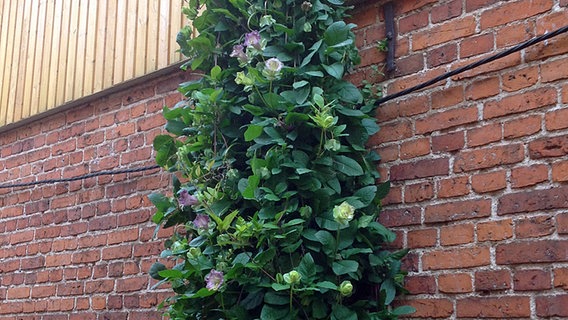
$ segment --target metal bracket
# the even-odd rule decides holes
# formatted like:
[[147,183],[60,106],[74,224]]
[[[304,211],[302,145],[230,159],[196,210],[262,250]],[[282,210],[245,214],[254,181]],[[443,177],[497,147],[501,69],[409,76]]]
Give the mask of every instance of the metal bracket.
[[396,35],[395,31],[394,22],[394,11],[392,2],[388,2],[383,5],[383,7],[385,22],[386,36],[388,48],[386,69],[387,73],[393,72],[396,67],[394,62],[395,54]]

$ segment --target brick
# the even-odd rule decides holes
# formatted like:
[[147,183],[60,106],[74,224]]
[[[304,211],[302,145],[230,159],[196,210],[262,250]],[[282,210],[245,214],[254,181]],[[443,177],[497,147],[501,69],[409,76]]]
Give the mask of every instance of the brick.
[[466,0],[466,4],[465,9],[466,7],[466,12],[470,12],[481,8],[488,7],[492,4],[493,4],[499,1],[497,0]]
[[454,273],[452,274],[442,274],[438,276],[438,287],[440,292],[447,293],[467,293],[473,291],[472,282],[471,276],[466,273]]
[[519,270],[515,272],[513,279],[514,291],[533,291],[549,289],[551,288],[551,278],[550,271],[543,270],[539,269],[540,270]]
[[449,246],[453,245],[473,243],[474,241],[474,224],[460,224],[458,225],[445,226],[440,228],[440,244],[443,246]]
[[380,213],[379,218],[379,222],[387,227],[394,227],[421,224],[421,208],[417,207],[410,207],[412,208],[398,209],[385,209]]
[[568,108],[562,108],[562,109],[551,111],[546,113],[545,118],[545,125],[547,130],[551,131],[563,129],[568,128]]
[[467,131],[467,145],[470,147],[475,147],[485,145],[494,142],[502,140],[502,129],[500,123],[493,123],[472,129]]
[[408,163],[392,166],[390,170],[390,177],[392,181],[406,180],[444,175],[449,174],[449,162],[447,158],[439,158],[437,159],[430,159],[420,160]]
[[471,297],[457,300],[456,309],[456,316],[462,318],[513,318],[530,317],[530,297],[526,296],[506,296],[502,297]]
[[[407,89],[425,82],[443,74],[447,72],[445,66],[441,66],[434,69],[428,70],[428,72],[423,72],[415,74],[408,76],[397,78],[387,85],[387,93],[393,92],[394,93]],[[442,81],[428,87],[435,87],[437,88],[445,86],[446,81]]]
[[475,81],[466,87],[465,98],[469,101],[473,101],[487,98],[496,95],[500,93],[500,85],[498,77],[491,77]]
[[409,292],[409,293],[414,295],[419,294],[434,294],[436,291],[436,285],[435,278],[431,276],[406,276],[404,286]]
[[439,22],[460,16],[462,12],[462,1],[455,0],[448,3],[434,7],[431,12],[431,19],[432,23],[439,23]]
[[553,283],[554,287],[558,287],[564,289],[568,289],[568,268],[555,268],[553,271],[553,279],[554,279]]
[[437,239],[437,230],[433,228],[427,228],[429,229],[412,230],[408,231],[407,238],[407,244],[408,248],[418,248],[431,247],[436,245]]
[[438,198],[443,198],[456,197],[465,195],[469,194],[470,190],[470,186],[468,178],[464,176],[458,177],[439,180],[438,185]]
[[397,141],[408,138],[412,136],[412,126],[410,121],[401,120],[395,123],[385,124],[381,125],[380,131],[372,137],[370,138],[369,143],[371,145],[378,145],[385,142]]
[[437,109],[454,106],[464,101],[464,90],[463,86],[456,86],[448,88],[442,88],[431,93],[432,107],[433,109]]
[[518,91],[521,89],[529,87],[537,83],[539,76],[539,72],[538,67],[534,66],[506,73],[501,76],[502,80],[502,87],[504,91],[511,92]]
[[542,190],[530,190],[522,192],[504,195],[499,200],[497,211],[499,215],[514,213],[532,212],[536,211],[568,208],[568,187],[564,186],[563,187],[559,187]]
[[400,148],[400,159],[405,160],[415,158],[426,155],[430,153],[430,140],[427,138],[419,138],[419,139],[408,141],[401,143]]
[[536,297],[536,312],[537,316],[549,318],[550,317],[568,317],[568,308],[565,307],[568,303],[568,295],[564,294],[557,294],[550,296],[540,296]]
[[523,118],[515,119],[508,121],[503,124],[503,135],[505,139],[512,139],[535,134],[541,131],[542,123],[542,117],[538,115]]
[[85,284],[85,294],[107,293],[112,292],[114,289],[114,280],[98,280],[94,281],[87,281]]
[[558,262],[568,261],[568,253],[566,249],[568,245],[568,240],[533,240],[531,241],[520,241],[513,243],[505,244],[501,244],[496,247],[496,264],[503,265],[529,263]]
[[391,186],[390,190],[386,197],[382,199],[381,203],[384,207],[390,204],[397,204],[402,203],[402,188],[397,186]]
[[557,182],[561,182],[568,181],[568,161],[560,161],[562,162],[557,162],[553,163],[552,168],[552,180]]
[[461,19],[455,19],[443,24],[434,25],[427,30],[418,32],[412,35],[413,50],[417,51],[439,44],[448,42],[457,39],[469,36],[475,33],[476,25],[475,18],[472,16]]
[[495,291],[499,291],[506,290],[511,288],[511,275],[509,271],[505,270],[488,270],[486,271],[480,271],[475,273],[475,279],[474,283],[475,287],[475,291],[482,292]]
[[[394,76],[398,77],[406,75],[414,74],[424,69],[424,59],[422,54],[413,54],[408,56],[396,59],[396,68],[394,72]],[[384,60],[382,53],[380,62]],[[363,64],[363,55],[362,57],[362,66]],[[375,60],[372,62],[376,64]]]
[[431,139],[432,139],[432,152],[436,153],[447,152],[455,151],[461,149],[465,146],[465,139],[463,131],[459,131],[451,133],[439,135],[433,135]]
[[406,185],[404,191],[404,202],[409,203],[420,202],[425,200],[432,199],[434,195],[434,188],[432,182],[424,182],[410,185]]
[[543,60],[547,58],[561,55],[567,53],[568,49],[565,44],[568,40],[568,35],[565,33],[552,38],[545,43],[540,43],[526,49],[525,58],[527,62],[532,61],[536,61]]
[[436,67],[441,65],[445,65],[451,62],[456,60],[458,55],[458,49],[456,43],[450,43],[434,49],[429,50],[426,60],[428,68]]
[[495,167],[507,164],[511,164],[521,162],[524,158],[524,149],[522,144],[509,144],[508,145],[492,147],[461,152],[457,156],[454,162],[454,172],[463,172],[475,170]]
[[473,190],[477,193],[481,193],[492,192],[504,189],[507,185],[507,177],[505,171],[497,171],[493,172],[473,175],[471,181],[471,185]]
[[460,248],[445,250],[432,251],[423,253],[422,260],[423,270],[437,270],[458,269],[485,266],[490,264],[490,253],[488,247],[476,247],[472,248]]
[[489,119],[522,112],[539,108],[556,103],[557,97],[556,89],[543,87],[541,88],[515,95],[504,98],[499,101],[493,101],[485,103],[483,111],[483,119]]
[[511,219],[502,219],[504,220],[491,221],[479,223],[477,225],[477,238],[479,242],[486,241],[499,241],[507,239],[512,238],[513,234],[513,223]]
[[429,22],[428,11],[419,11],[421,12],[414,13],[406,16],[399,19],[398,24],[398,32],[401,34],[406,34],[412,31],[420,29],[427,26]]
[[532,159],[537,159],[549,157],[559,157],[568,154],[568,135],[563,135],[563,136],[540,138],[542,139],[535,140],[529,143],[529,154]]
[[557,228],[557,232],[560,234],[568,234],[568,214],[564,213],[563,213],[556,215]]
[[485,217],[491,214],[491,200],[479,199],[481,200],[466,200],[443,203],[429,206],[425,208],[425,212],[424,221],[427,223],[434,223],[450,221],[454,221],[474,218]]
[[[552,8],[552,0],[520,0],[522,1],[507,2],[491,10],[482,11],[480,18],[480,25],[482,30],[506,24],[515,21],[521,21],[527,18],[549,10]],[[524,8],[521,10],[518,8]]]
[[378,148],[375,150],[380,157],[381,158],[381,162],[384,163],[394,161],[398,159],[399,157],[399,150],[398,145],[390,145],[388,146],[382,146]]
[[542,216],[537,216],[524,218],[517,221],[515,227],[515,232],[516,238],[520,239],[525,238],[533,238],[540,237],[552,234],[555,230],[553,217],[548,215],[544,215]]
[[116,282],[116,292],[129,292],[138,291],[142,290],[146,288],[148,283],[148,278],[146,277],[133,277],[135,278],[118,279]]
[[452,315],[454,310],[452,301],[448,299],[442,298],[429,298],[427,299],[418,299],[406,300],[402,301],[403,304],[411,306],[415,308],[416,312],[412,314],[412,317],[423,318],[447,318]]
[[459,108],[435,113],[417,120],[415,124],[417,134],[424,134],[457,126],[478,121],[478,109],[474,106],[469,107]]
[[496,33],[496,42],[497,48],[501,48],[514,45],[529,40],[535,36],[535,25],[534,21],[526,21],[520,20],[516,23],[500,27]]
[[82,295],[84,292],[84,283],[82,282],[66,282],[57,285],[57,296],[63,296]]
[[478,36],[470,37],[463,40],[460,44],[460,57],[463,58],[469,57],[493,51],[494,49],[495,37],[493,32],[491,33],[483,34]]
[[124,245],[108,247],[102,249],[102,254],[101,258],[104,260],[110,260],[133,257],[132,256],[132,245],[130,244],[124,244]]
[[7,291],[6,297],[9,299],[22,299],[29,298],[30,296],[31,288],[29,287],[11,287],[13,288],[8,288]]
[[76,252],[72,254],[72,263],[77,264],[87,263],[91,263],[95,262],[99,260],[101,255],[99,250],[90,250],[88,251]]

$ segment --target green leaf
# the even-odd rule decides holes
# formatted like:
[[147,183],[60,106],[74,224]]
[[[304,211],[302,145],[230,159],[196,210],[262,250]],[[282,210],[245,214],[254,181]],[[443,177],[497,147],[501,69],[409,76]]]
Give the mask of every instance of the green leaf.
[[171,269],[166,269],[158,272],[159,275],[164,278],[168,278],[172,279],[179,278],[183,278],[183,272],[179,270]]
[[168,210],[170,208],[171,204],[170,199],[167,197],[159,193],[152,193],[148,195],[148,199],[155,205],[157,209],[164,212]]
[[335,168],[340,172],[348,176],[358,176],[363,175],[363,169],[358,162],[348,157],[340,155],[333,156],[334,164]]
[[264,126],[253,125],[249,125],[244,133],[245,141],[249,142],[255,139],[261,135],[263,131]]
[[384,226],[378,222],[374,221],[370,223],[368,227],[383,237],[384,241],[389,242],[393,242],[396,238],[396,234],[392,231],[388,229]]
[[319,40],[310,47],[309,51],[311,52],[303,59],[301,64],[300,67],[301,68],[307,65],[311,62],[312,58],[317,51],[318,51],[321,46],[323,42],[322,40]]
[[248,179],[241,179],[239,182],[238,186],[239,190],[244,198],[250,200],[256,199],[255,198],[254,193],[256,189],[257,189],[260,182],[260,176],[254,175],[248,177]]
[[343,63],[339,62],[336,62],[335,64],[329,65],[322,64],[322,66],[328,74],[335,78],[339,80],[343,78],[344,68]]
[[232,212],[223,219],[222,223],[218,226],[220,231],[222,232],[228,229],[230,226],[235,217],[239,214],[239,210],[235,210]]
[[390,305],[394,299],[396,295],[396,288],[393,279],[389,278],[388,278],[383,281],[381,285],[380,290],[385,292],[385,299],[384,304],[386,305]]
[[306,253],[303,257],[298,266],[297,270],[302,276],[302,282],[309,283],[315,278],[316,274],[316,266],[313,258],[310,253]]
[[324,230],[320,230],[315,233],[316,238],[322,245],[323,250],[326,254],[331,255],[336,249],[336,241],[334,236],[329,232]]
[[149,271],[149,274],[153,279],[160,280],[164,279],[164,276],[160,275],[159,273],[164,270],[167,270],[166,266],[163,264],[159,262],[155,262],[151,267]]
[[333,290],[337,290],[338,286],[335,284],[329,281],[323,281],[315,284],[316,287],[320,288]]
[[390,190],[390,181],[385,181],[387,182],[381,183],[379,184],[377,190],[377,197],[380,199],[384,199],[382,198],[386,197]]
[[398,316],[404,315],[408,315],[416,312],[416,310],[414,307],[410,306],[400,306],[394,309],[393,309],[391,313]]
[[289,313],[289,308],[285,307],[275,307],[268,304],[265,304],[262,309],[261,312],[260,319],[263,320],[279,320],[288,317]]
[[332,310],[331,319],[334,320],[356,320],[358,319],[357,314],[356,312],[342,305],[340,305],[336,304],[332,306]]
[[377,191],[377,187],[375,186],[369,186],[361,188],[354,193],[354,196],[359,198],[359,200],[363,202],[364,206],[367,206],[372,203],[376,196]]
[[309,82],[304,80],[300,81],[298,81],[293,83],[293,88],[296,89],[303,87],[309,84]]
[[342,260],[334,262],[333,261],[332,268],[333,272],[337,275],[343,275],[349,273],[355,272],[358,270],[359,264],[357,261],[351,260]]
[[217,65],[213,67],[210,72],[211,76],[211,78],[216,79],[214,80],[219,80],[219,74],[220,76],[222,69]]
[[350,103],[357,104],[363,102],[363,97],[360,91],[356,86],[349,82],[345,81],[333,87],[334,92],[336,92],[340,100]]

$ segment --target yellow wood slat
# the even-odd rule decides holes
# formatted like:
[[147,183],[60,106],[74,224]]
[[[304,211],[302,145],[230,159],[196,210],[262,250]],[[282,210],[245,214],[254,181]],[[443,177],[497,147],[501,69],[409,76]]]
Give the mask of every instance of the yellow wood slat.
[[94,79],[95,65],[96,60],[95,55],[96,46],[97,16],[97,0],[90,0],[88,4],[87,29],[87,39],[85,57],[85,63],[84,82],[83,86],[84,90],[83,94],[86,95],[92,94],[94,91],[94,87],[93,83]]
[[15,20],[15,15],[16,3],[5,1],[3,4],[3,8],[2,23],[5,27],[0,34],[0,68],[1,66],[0,75],[1,82],[0,89],[0,126],[7,124],[7,112],[10,107],[8,104],[8,100],[10,84],[10,66],[12,58],[12,48],[9,44],[13,41],[13,33],[9,31],[14,30]]
[[103,90],[104,76],[104,71],[105,63],[104,59],[105,55],[105,35],[107,8],[107,0],[98,0],[98,6],[96,40],[95,59],[94,82],[94,91],[97,92]]
[[126,25],[127,19],[127,0],[118,0],[117,6],[116,17],[116,37],[115,41],[114,62],[114,66],[113,83],[121,83],[124,79],[124,71],[125,49],[125,40],[128,34],[127,33]]
[[126,25],[127,35],[125,39],[124,38],[125,44],[124,74],[124,79],[130,79],[134,78],[134,68],[135,60],[134,56],[136,45],[137,6],[138,2],[137,1],[129,0],[127,8],[127,23]]
[[114,52],[115,48],[116,28],[116,0],[108,1],[107,12],[106,30],[105,45],[105,53],[104,62],[105,66],[103,79],[104,78],[103,84],[105,88],[110,88],[113,84],[113,78],[114,74],[113,70],[114,66]]
[[22,114],[24,95],[25,80],[26,64],[26,60],[28,45],[30,22],[31,2],[26,1],[22,10],[22,16],[20,28],[16,28],[16,38],[14,49],[18,58],[18,62],[12,71],[17,70],[16,75],[12,74],[12,79],[16,79],[14,86],[14,101],[13,122],[22,119]]
[[136,31],[135,62],[135,77],[141,76],[145,74],[145,67],[146,57],[145,53],[147,35],[148,15],[148,0],[138,0],[137,23]]
[[168,49],[169,55],[168,64],[171,64],[175,62],[180,60],[179,58],[179,54],[176,53],[178,46],[175,40],[178,32],[185,24],[185,22],[180,13],[181,9],[183,5],[183,0],[172,0],[170,15],[171,19],[169,36],[171,40],[169,44],[169,51]]
[[39,87],[40,88],[39,92],[38,113],[46,110],[48,106],[49,80],[52,57],[51,52],[54,33],[58,31],[53,29],[54,23],[55,0],[48,0],[46,12],[45,25],[45,32],[43,44],[41,75]]
[[159,26],[158,39],[158,68],[163,68],[169,65],[169,45],[170,41],[175,41],[175,39],[170,39],[170,30],[169,26],[170,18],[170,0],[161,0],[160,3]]
[[29,117],[31,112],[32,90],[34,85],[33,80],[36,67],[35,65],[36,44],[38,40],[37,34],[38,30],[38,20],[39,2],[30,2],[31,12],[29,26],[27,50],[25,72],[23,83],[24,83],[22,105],[22,118]]
[[85,54],[87,38],[87,25],[88,17],[89,1],[82,0],[84,1],[77,1],[80,5],[78,11],[79,20],[78,23],[77,44],[76,57],[75,67],[74,82],[73,80],[74,88],[73,96],[75,99],[85,96],[84,83],[84,75],[86,67]]
[[158,29],[159,17],[159,8],[160,0],[150,0],[148,6],[148,24],[147,33],[146,60],[145,58],[146,65],[146,69],[149,73],[149,71],[157,70],[157,43],[156,39],[159,31]]
[[49,64],[49,60],[44,63],[44,54],[45,48],[48,43],[46,33],[47,29],[46,27],[48,0],[41,0],[39,4],[38,23],[37,27],[36,46],[34,64],[34,74],[32,84],[31,102],[30,111],[31,115],[36,115],[39,111],[39,104],[41,92],[41,79],[43,70],[45,64]]
[[62,23],[63,15],[63,2],[67,0],[56,0],[54,7],[53,36],[52,42],[49,75],[47,94],[48,103],[47,104],[47,108],[51,108],[57,106],[57,85],[60,71],[59,64],[61,53],[60,49],[62,48],[61,39],[63,32],[63,27]]
[[62,105],[65,101],[65,92],[67,77],[68,55],[69,41],[69,34],[71,29],[70,25],[71,5],[72,0],[63,0],[63,6],[61,16],[62,21],[61,24],[61,33],[58,53],[59,61],[57,68],[57,77],[56,81],[57,83],[56,90],[53,94],[55,95],[55,105]]
[[69,30],[68,37],[69,41],[67,57],[66,75],[65,86],[65,98],[64,102],[70,101],[74,99],[74,93],[76,70],[75,71],[76,64],[76,60],[78,53],[78,43],[79,21],[79,9],[80,1],[71,1],[71,12],[69,24]]

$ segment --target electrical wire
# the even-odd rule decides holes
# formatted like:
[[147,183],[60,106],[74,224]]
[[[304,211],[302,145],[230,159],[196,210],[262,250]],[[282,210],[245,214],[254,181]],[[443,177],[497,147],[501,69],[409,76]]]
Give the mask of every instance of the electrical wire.
[[110,170],[95,172],[69,178],[53,179],[33,181],[31,182],[8,184],[4,184],[0,185],[0,189],[22,187],[26,187],[38,185],[43,184],[51,184],[58,183],[69,182],[86,179],[99,176],[132,173],[153,170],[160,168],[160,166],[156,165],[148,166],[127,169]]
[[377,106],[383,103],[411,93],[415,91],[420,90],[438,82],[458,74],[475,68],[501,58],[526,48],[535,44],[546,40],[566,32],[568,31],[568,25],[554,31],[534,38],[510,48],[506,50],[473,63],[467,65],[446,73],[420,84],[391,95],[386,96],[377,100],[374,104]]
[[[537,37],[517,45],[499,53],[451,71],[412,87],[391,95],[378,99],[375,104],[378,106],[383,103],[424,88],[458,74],[475,68],[506,56],[518,51],[566,32],[568,32],[568,25],[554,31]],[[70,178],[55,179],[41,180],[23,183],[4,184],[0,184],[0,189],[33,186],[43,184],[50,184],[77,181],[99,176],[131,173],[154,170],[160,168],[157,164],[150,166],[140,167],[128,169],[111,170],[95,172]]]

